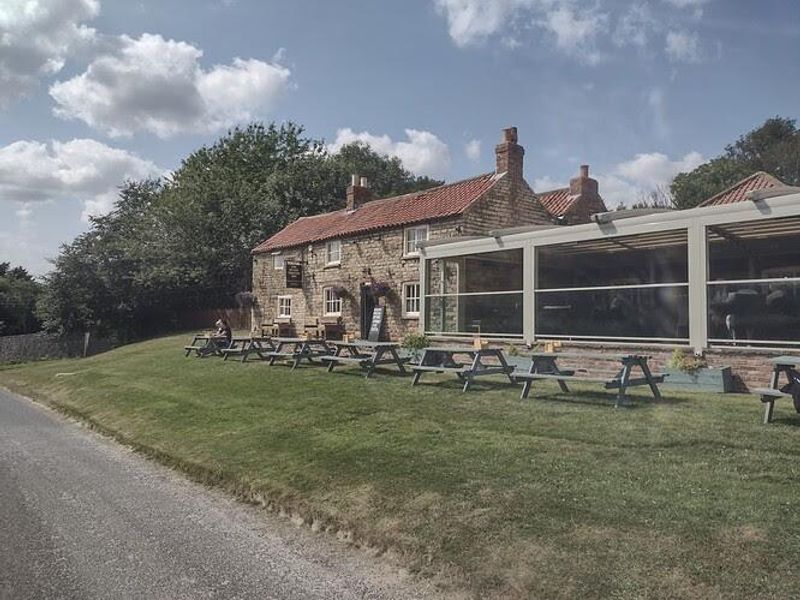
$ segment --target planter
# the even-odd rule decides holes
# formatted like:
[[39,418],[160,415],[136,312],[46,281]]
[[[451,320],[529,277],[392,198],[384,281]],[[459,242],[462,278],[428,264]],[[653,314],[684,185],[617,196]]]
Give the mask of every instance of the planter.
[[663,386],[668,388],[690,392],[716,392],[721,393],[734,391],[734,383],[730,367],[702,368],[693,372],[686,372],[673,368],[665,367],[660,371],[666,375]]

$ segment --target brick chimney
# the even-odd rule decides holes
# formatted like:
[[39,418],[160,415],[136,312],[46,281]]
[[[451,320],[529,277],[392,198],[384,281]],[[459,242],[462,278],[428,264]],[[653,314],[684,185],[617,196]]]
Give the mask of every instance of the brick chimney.
[[566,224],[573,224],[586,223],[590,222],[592,214],[607,212],[607,209],[599,193],[598,184],[597,180],[589,177],[589,165],[581,165],[578,175],[570,180],[569,189],[571,196],[578,196],[577,201],[573,203],[567,214],[563,215]]
[[360,177],[354,173],[351,178],[351,183],[347,188],[346,199],[346,206],[347,210],[354,210],[365,203],[372,199],[372,194],[368,184],[368,179],[365,177]]
[[589,177],[589,165],[581,165],[578,176],[570,179],[570,195],[580,195],[588,197],[593,197],[598,195],[598,182],[594,179]]
[[518,139],[517,131],[517,127],[510,127],[503,130],[503,138],[500,144],[496,146],[496,174],[508,172],[513,181],[518,181],[522,179],[523,175],[523,166],[524,148],[517,143]]

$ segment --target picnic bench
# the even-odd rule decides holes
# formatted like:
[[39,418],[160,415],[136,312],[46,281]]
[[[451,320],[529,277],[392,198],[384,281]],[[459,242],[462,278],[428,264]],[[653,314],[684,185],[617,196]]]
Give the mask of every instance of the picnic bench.
[[771,377],[769,388],[755,388],[752,393],[759,395],[761,401],[764,405],[763,422],[765,424],[771,422],[774,410],[774,405],[776,400],[783,398],[793,400],[796,411],[800,412],[800,404],[793,394],[781,391],[779,388],[781,374],[785,374],[789,383],[800,381],[800,356],[781,356],[771,359],[773,370]]
[[223,360],[227,360],[231,356],[241,356],[241,362],[246,362],[247,358],[252,354],[256,354],[260,360],[267,360],[267,352],[274,351],[275,347],[269,336],[244,336],[240,337],[233,337],[230,346],[221,350],[223,356]]
[[365,378],[369,378],[378,365],[395,364],[402,374],[406,373],[403,363],[410,359],[401,359],[398,354],[399,344],[391,342],[375,342],[367,340],[357,340],[353,341],[336,341],[330,342],[337,348],[332,356],[321,356],[321,360],[328,363],[328,372],[332,372],[337,364],[356,364],[366,371]]
[[189,345],[184,346],[185,356],[187,357],[194,352],[197,357],[204,357],[212,354],[222,356],[222,350],[227,340],[224,336],[219,336],[205,333],[207,334],[196,334]]
[[[412,386],[417,384],[424,372],[449,373],[455,374],[463,383],[463,392],[468,391],[474,379],[480,376],[496,374],[503,374],[508,376],[511,383],[516,383],[512,377],[513,368],[507,362],[502,350],[494,348],[456,347],[426,347],[423,351],[419,364],[412,366],[413,373]],[[455,360],[456,355],[468,358],[465,362],[460,363]],[[485,364],[484,359],[494,359],[498,364]]]
[[274,365],[276,361],[281,360],[291,362],[293,371],[304,359],[313,364],[315,358],[330,355],[334,352],[333,347],[326,340],[315,338],[287,338],[280,337],[271,339],[275,349],[264,353],[264,356],[268,358],[270,366]]
[[[527,399],[533,382],[537,380],[555,380],[563,392],[570,392],[566,382],[602,383],[605,389],[614,389],[618,390],[615,408],[625,404],[627,388],[645,385],[650,387],[655,400],[660,400],[661,396],[657,384],[663,382],[664,375],[651,373],[648,364],[648,356],[632,354],[603,354],[540,352],[531,354],[531,363],[527,373],[514,371],[513,379],[524,382],[520,398]],[[569,368],[563,369],[556,363],[563,358],[575,360],[598,360],[616,363],[621,368],[613,374],[600,376],[576,375],[578,371],[587,371],[580,368]],[[642,377],[632,378],[633,368],[640,368]]]

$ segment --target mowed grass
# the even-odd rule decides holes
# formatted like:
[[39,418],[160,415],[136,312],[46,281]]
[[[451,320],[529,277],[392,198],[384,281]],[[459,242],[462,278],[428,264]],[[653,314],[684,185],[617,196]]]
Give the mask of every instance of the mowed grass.
[[760,425],[760,402],[751,395],[688,396],[665,391],[665,401],[655,406],[640,387],[630,409],[613,410],[613,397],[590,387],[561,395],[555,385],[541,384],[542,399],[519,401],[519,388],[489,377],[464,395],[454,377],[426,376],[419,387],[410,388],[410,379],[380,371],[369,381],[350,368],[330,374],[320,367],[302,367],[293,372],[282,366],[182,357],[183,335],[136,344],[88,359],[44,362],[0,369],[0,385],[87,417],[106,430],[198,475],[254,496],[261,494],[312,519],[354,532],[356,538],[399,550],[412,567],[426,575],[445,571],[477,597],[600,598],[797,598],[800,565],[800,419],[787,403],[777,406],[774,424]]

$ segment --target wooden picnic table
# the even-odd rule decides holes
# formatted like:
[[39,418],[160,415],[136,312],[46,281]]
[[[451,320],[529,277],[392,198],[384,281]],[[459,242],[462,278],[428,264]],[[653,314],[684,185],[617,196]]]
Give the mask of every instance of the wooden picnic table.
[[763,424],[771,422],[774,410],[774,404],[777,399],[782,398],[792,399],[796,410],[800,413],[800,401],[791,393],[784,392],[780,390],[780,375],[784,374],[789,384],[800,382],[800,356],[779,356],[771,359],[773,369],[770,380],[770,384],[768,388],[756,388],[752,392],[760,396],[761,401],[764,405]]
[[241,362],[246,362],[247,358],[252,354],[256,354],[260,360],[268,360],[267,352],[275,351],[275,347],[269,336],[237,336],[232,338],[231,345],[221,350],[225,361],[232,355],[237,355],[241,356]]
[[[663,382],[665,375],[651,373],[648,363],[649,356],[634,354],[622,354],[537,352],[531,355],[531,363],[527,373],[515,372],[513,375],[514,379],[523,381],[523,388],[520,399],[528,398],[533,381],[538,380],[555,380],[563,392],[569,392],[567,381],[602,383],[605,389],[618,389],[615,408],[625,404],[627,388],[645,385],[649,386],[655,400],[661,400],[661,395],[657,385]],[[576,375],[576,371],[586,369],[574,368],[563,369],[557,364],[560,359],[587,360],[603,360],[620,364],[620,370],[611,376],[590,376]],[[633,368],[640,368],[643,377],[632,378]]]
[[271,340],[274,345],[274,350],[263,353],[269,360],[269,365],[274,365],[277,360],[284,360],[292,363],[291,369],[294,370],[300,363],[304,359],[313,364],[315,358],[331,355],[335,350],[327,340],[315,338],[278,337]]
[[211,355],[215,355],[222,356],[223,347],[227,341],[227,337],[206,333],[202,334],[196,334],[189,345],[184,346],[186,358],[193,352],[200,358]]
[[329,342],[337,348],[332,356],[322,356],[321,360],[328,363],[328,372],[332,372],[336,364],[357,364],[366,371],[365,377],[369,378],[378,365],[395,364],[402,374],[407,373],[402,362],[406,362],[398,356],[399,343],[390,342],[377,342],[366,340],[357,340],[353,341],[335,341]]
[[[419,364],[411,366],[414,373],[411,386],[418,384],[423,372],[453,373],[464,383],[463,388],[464,392],[468,391],[474,379],[479,376],[495,374],[504,374],[508,376],[511,383],[516,383],[511,376],[514,367],[509,366],[502,351],[496,348],[452,347],[427,347],[423,351]],[[500,365],[486,365],[483,361],[488,358],[496,360]],[[455,356],[463,356],[468,358],[467,363],[460,363],[455,360]]]

